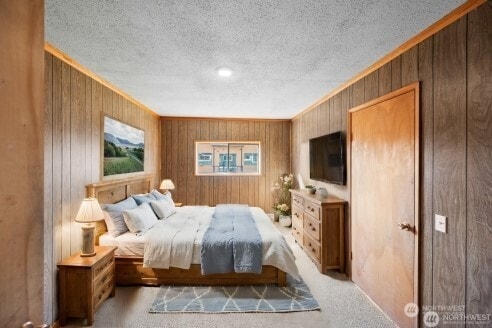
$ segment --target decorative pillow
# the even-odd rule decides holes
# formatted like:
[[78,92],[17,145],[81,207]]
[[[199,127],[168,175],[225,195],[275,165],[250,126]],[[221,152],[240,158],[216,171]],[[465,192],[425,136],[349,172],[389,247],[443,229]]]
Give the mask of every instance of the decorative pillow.
[[171,192],[168,191],[163,195],[168,202],[174,207],[175,207],[175,204],[172,198],[172,196]]
[[167,198],[162,194],[162,193],[155,189],[150,192],[156,199],[157,200],[162,200]]
[[109,213],[105,210],[103,210],[104,219],[107,229],[107,231],[113,235],[116,230],[116,228],[113,222],[113,220]]
[[157,200],[155,196],[150,193],[146,193],[148,194],[144,194],[132,195],[133,199],[135,200],[138,205],[140,205],[144,203],[149,203],[150,201]]
[[128,227],[130,232],[138,235],[142,235],[151,228],[159,221],[156,216],[152,210],[148,202],[146,202],[134,209],[128,210],[123,211],[124,220]]
[[170,216],[175,213],[176,213],[175,207],[171,205],[167,199],[160,199],[162,200],[152,201],[151,200],[150,204],[155,213],[159,219],[164,219]]
[[103,205],[103,210],[107,211],[111,218],[111,223],[106,222],[107,227],[109,233],[111,233],[115,238],[129,230],[124,220],[123,213],[124,210],[128,210],[136,208],[138,205],[132,197],[128,197],[128,198],[120,202],[113,204],[107,204]]

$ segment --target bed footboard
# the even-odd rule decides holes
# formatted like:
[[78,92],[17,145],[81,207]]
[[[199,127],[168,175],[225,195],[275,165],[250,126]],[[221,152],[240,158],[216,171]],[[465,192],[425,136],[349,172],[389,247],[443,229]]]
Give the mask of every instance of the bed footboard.
[[279,286],[286,286],[286,273],[272,266],[263,266],[262,274],[242,273],[235,273],[202,275],[201,272],[201,266],[198,264],[192,264],[189,270],[176,268],[165,269],[143,268],[143,258],[139,257],[115,257],[116,275],[116,284],[119,285],[174,285],[242,285],[265,284],[276,284]]

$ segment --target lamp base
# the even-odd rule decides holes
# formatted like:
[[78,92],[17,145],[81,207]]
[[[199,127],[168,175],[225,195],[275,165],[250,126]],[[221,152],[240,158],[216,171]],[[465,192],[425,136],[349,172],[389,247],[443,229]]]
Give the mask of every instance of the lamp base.
[[81,253],[80,256],[81,257],[91,257],[96,255],[96,252],[91,253],[93,254],[85,254]]
[[97,254],[94,250],[94,230],[95,226],[91,223],[87,223],[89,224],[82,226],[82,248],[80,256],[83,257],[89,257],[94,256]]

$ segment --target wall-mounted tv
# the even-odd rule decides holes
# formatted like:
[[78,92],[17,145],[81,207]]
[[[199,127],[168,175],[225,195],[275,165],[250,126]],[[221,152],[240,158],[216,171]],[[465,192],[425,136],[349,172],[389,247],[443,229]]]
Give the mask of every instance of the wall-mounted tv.
[[341,131],[314,138],[309,140],[310,168],[310,179],[341,185],[345,185],[346,181],[346,168],[345,163],[346,159],[345,152],[345,142],[343,133]]

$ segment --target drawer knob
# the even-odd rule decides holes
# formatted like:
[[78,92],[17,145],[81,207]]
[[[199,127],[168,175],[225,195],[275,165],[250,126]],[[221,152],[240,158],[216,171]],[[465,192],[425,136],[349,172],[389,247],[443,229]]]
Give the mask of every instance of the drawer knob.
[[299,217],[298,213],[294,213],[294,216]]
[[316,231],[316,230],[313,226],[312,231]]
[[313,248],[311,248],[312,252],[315,252],[315,249]]

